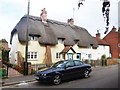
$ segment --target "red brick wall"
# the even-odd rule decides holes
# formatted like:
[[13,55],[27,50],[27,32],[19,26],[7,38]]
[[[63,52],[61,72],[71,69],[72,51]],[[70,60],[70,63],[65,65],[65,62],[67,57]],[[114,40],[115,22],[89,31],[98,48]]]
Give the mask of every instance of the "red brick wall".
[[118,43],[119,39],[118,34],[118,32],[116,32],[116,28],[113,28],[103,39],[109,43],[110,45],[110,51],[112,55],[112,58],[119,58],[119,54]]

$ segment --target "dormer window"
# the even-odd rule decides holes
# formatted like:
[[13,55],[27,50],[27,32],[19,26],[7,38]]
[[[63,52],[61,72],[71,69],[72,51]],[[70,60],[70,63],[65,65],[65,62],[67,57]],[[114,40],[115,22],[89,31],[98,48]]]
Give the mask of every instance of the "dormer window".
[[58,38],[58,43],[63,44],[64,44],[64,40],[66,39],[63,38]]
[[30,40],[33,41],[38,41],[39,35],[29,35]]
[[93,43],[92,45],[91,43],[89,48],[93,49],[91,48],[93,48]]
[[75,39],[77,40],[74,40],[75,44],[79,44],[78,43],[79,40]]

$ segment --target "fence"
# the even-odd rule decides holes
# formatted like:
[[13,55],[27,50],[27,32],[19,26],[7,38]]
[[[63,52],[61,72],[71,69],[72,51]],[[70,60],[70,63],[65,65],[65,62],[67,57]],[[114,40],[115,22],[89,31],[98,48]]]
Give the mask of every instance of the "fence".
[[119,63],[118,59],[107,59],[107,65],[114,65]]
[[84,62],[87,64],[91,64],[93,66],[102,66],[102,64],[101,60],[85,60]]
[[84,62],[88,64],[91,64],[93,66],[102,66],[115,65],[119,63],[118,59],[108,59],[104,60],[85,60]]
[[46,67],[46,65],[44,64],[33,64],[31,65],[32,69],[36,71]]
[[[93,66],[105,66],[118,64],[118,59],[108,59],[106,60],[85,60],[84,62],[87,64],[91,64]],[[32,64],[31,66],[34,71],[40,70],[40,69],[48,67],[44,64]]]

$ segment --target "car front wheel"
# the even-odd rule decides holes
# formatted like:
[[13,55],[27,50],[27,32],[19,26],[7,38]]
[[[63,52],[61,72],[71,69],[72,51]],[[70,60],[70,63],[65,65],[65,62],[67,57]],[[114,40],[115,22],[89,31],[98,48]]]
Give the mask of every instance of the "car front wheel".
[[53,79],[53,84],[57,85],[61,83],[61,79],[60,75],[55,75]]
[[84,75],[85,78],[88,78],[89,76],[89,71],[87,70],[85,70]]

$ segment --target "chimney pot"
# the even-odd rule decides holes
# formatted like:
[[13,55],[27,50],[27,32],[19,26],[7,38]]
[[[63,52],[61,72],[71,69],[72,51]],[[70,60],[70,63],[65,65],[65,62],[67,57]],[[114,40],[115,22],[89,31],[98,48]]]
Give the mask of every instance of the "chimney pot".
[[69,20],[67,21],[70,26],[73,26],[74,24],[74,19],[73,18],[69,18],[71,19],[67,19]]
[[100,34],[98,29],[97,32],[96,37],[100,38]]
[[41,11],[40,17],[41,17],[43,23],[47,23],[47,12],[44,7]]

